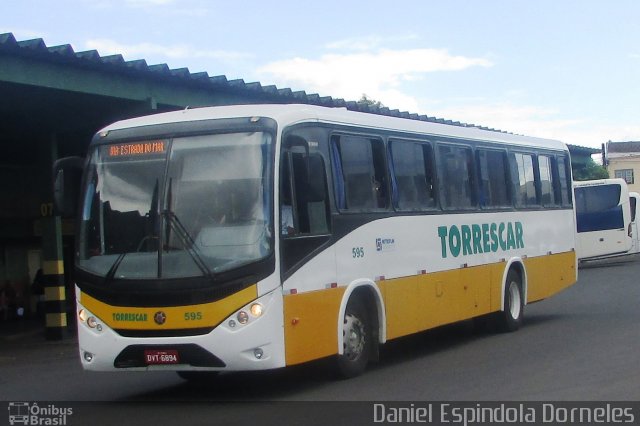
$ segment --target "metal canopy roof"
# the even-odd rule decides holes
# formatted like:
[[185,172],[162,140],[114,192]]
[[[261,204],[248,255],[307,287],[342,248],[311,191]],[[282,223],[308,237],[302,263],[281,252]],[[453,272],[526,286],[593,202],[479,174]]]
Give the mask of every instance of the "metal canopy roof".
[[[69,44],[49,47],[41,38],[22,41],[17,41],[12,33],[0,34],[0,55],[11,55],[39,60],[74,68],[100,71],[107,73],[167,83],[208,91],[234,93],[245,98],[249,96],[257,102],[266,103],[302,103],[330,107],[344,107],[350,110],[415,120],[467,127],[473,127],[493,131],[501,131],[486,127],[412,113],[389,108],[315,94],[308,94],[304,91],[294,91],[289,88],[278,88],[273,85],[264,86],[258,82],[245,83],[243,79],[229,80],[223,75],[209,76],[207,72],[192,73],[186,68],[170,69],[167,64],[148,65],[144,59],[125,61],[122,55],[101,56],[96,50],[76,52]],[[207,103],[203,99],[201,106]]]

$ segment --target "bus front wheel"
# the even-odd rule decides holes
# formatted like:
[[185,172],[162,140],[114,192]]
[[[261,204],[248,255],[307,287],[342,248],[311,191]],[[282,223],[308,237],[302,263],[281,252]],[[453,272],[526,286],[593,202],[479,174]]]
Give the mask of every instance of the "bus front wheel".
[[371,353],[372,337],[371,323],[367,311],[362,303],[359,299],[351,298],[348,303],[344,314],[342,331],[343,335],[343,353],[338,355],[337,362],[338,371],[343,378],[349,378],[357,376],[363,373],[366,368]]
[[505,287],[504,302],[504,310],[499,315],[499,326],[502,331],[509,332],[518,330],[522,324],[524,308],[524,297],[522,289],[522,281],[519,273],[512,269],[508,273]]

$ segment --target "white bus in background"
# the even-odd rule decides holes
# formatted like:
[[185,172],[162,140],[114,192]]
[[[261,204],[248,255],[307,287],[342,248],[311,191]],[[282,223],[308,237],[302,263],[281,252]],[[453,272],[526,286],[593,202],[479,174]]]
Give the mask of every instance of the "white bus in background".
[[630,205],[630,196],[626,182],[622,179],[604,179],[590,181],[574,182],[575,203],[577,232],[576,243],[577,256],[580,261],[591,260],[612,256],[627,254],[632,248],[632,217]]

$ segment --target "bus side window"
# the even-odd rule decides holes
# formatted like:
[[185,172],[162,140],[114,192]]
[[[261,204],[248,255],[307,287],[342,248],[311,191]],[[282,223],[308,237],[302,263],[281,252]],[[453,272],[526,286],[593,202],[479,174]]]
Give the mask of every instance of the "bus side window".
[[442,201],[443,207],[449,209],[462,209],[476,206],[476,198],[472,151],[470,147],[453,145],[441,145],[438,146],[438,154],[441,188],[443,192]]
[[341,210],[358,211],[373,211],[388,208],[388,188],[383,140],[352,136],[333,136],[334,161],[336,168],[336,190],[338,206]]
[[544,155],[538,155],[539,172],[540,176],[542,204],[545,206],[553,206],[555,203],[555,185],[552,167],[552,161],[551,157]]
[[430,144],[420,142],[392,140],[389,145],[390,163],[392,172],[393,204],[398,211],[409,211],[434,208],[436,206],[433,173],[433,152]]
[[511,158],[512,174],[514,181],[516,197],[515,196],[516,207],[524,207],[538,205],[534,164],[534,156],[530,154],[518,153],[512,153]]
[[558,189],[557,193],[558,195],[557,199],[558,203],[564,206],[570,206],[572,203],[572,194],[571,179],[569,175],[570,168],[568,165],[568,158],[565,156],[558,156],[557,160],[558,182]]
[[283,236],[306,234],[325,234],[329,232],[329,209],[324,161],[319,154],[308,154],[304,152],[298,152],[297,148],[285,152],[282,161],[281,184],[281,232]]
[[506,156],[504,151],[482,149],[478,149],[476,153],[477,168],[479,173],[480,205],[486,208],[496,208],[510,206],[511,200],[508,182],[509,182]]

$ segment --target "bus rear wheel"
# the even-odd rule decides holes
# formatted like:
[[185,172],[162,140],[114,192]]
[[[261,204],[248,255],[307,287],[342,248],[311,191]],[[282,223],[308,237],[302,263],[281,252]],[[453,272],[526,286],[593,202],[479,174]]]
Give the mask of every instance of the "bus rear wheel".
[[368,363],[371,352],[372,338],[371,322],[364,306],[360,300],[352,298],[348,303],[344,314],[342,331],[343,335],[343,353],[337,357],[337,365],[340,376],[344,378],[349,378],[357,376],[363,373]]
[[502,331],[509,332],[518,330],[522,324],[524,309],[524,297],[522,289],[522,281],[519,273],[512,269],[508,272],[505,286],[504,303],[504,310],[499,313],[498,320],[499,327]]

